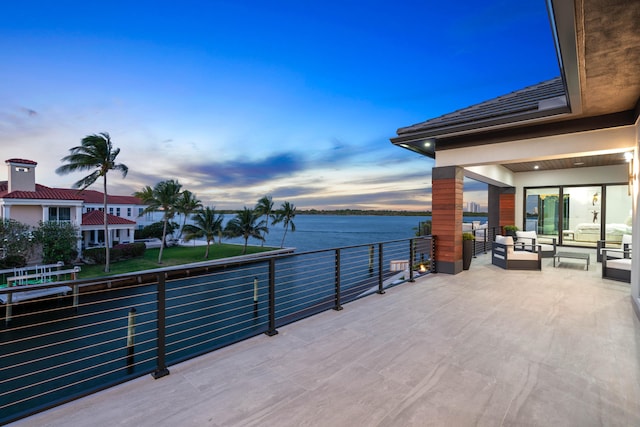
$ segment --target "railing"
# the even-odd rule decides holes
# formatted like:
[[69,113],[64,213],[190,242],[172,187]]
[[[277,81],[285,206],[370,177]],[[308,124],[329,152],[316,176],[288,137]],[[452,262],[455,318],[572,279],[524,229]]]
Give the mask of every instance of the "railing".
[[480,229],[475,229],[470,232],[475,236],[474,246],[473,244],[474,251],[473,256],[475,257],[479,254],[485,254],[491,251],[492,246],[492,242],[495,241],[495,236],[500,234],[500,227],[490,227],[492,228]]
[[328,309],[340,310],[344,304],[372,293],[383,294],[387,287],[411,281],[420,274],[416,270],[422,265],[434,271],[434,239],[431,236],[310,252],[216,261],[108,277],[100,280],[83,280],[14,287],[10,289],[15,297],[28,289],[66,285],[74,289],[72,297],[49,297],[13,306],[13,317],[0,333],[0,425],[148,373],[158,378],[168,374],[171,365],[259,334],[276,335],[279,327]]

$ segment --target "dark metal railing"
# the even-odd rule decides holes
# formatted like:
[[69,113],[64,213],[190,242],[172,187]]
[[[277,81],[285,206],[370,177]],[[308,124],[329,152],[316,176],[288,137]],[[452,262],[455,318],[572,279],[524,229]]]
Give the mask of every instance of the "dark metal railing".
[[[428,236],[409,239],[307,252],[214,261],[87,280],[65,281],[53,284],[31,285],[0,289],[0,293],[9,293],[18,304],[0,305],[0,313],[6,320],[0,326],[0,425],[145,374],[159,378],[168,374],[171,365],[259,334],[276,335],[281,326],[329,309],[340,310],[346,303],[373,293],[382,294],[390,286],[413,281],[421,264],[434,273],[436,266],[433,259],[435,239]],[[67,296],[52,295],[32,300],[16,297],[35,289],[50,289],[55,286],[73,289]]]

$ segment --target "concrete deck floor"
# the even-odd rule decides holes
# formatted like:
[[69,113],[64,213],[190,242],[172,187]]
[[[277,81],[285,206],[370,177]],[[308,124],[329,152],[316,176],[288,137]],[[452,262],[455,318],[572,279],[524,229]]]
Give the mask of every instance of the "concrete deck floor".
[[589,271],[583,271],[584,263],[565,263],[553,269],[551,259],[543,260],[543,272],[505,271],[490,265],[489,255],[474,259],[470,270],[457,275],[434,275],[390,289],[385,295],[373,295],[345,306],[343,312],[329,311],[279,329],[275,337],[260,336],[170,368],[171,374],[157,381],[147,376],[14,423],[19,426],[330,426],[640,426],[640,325],[632,309],[628,285],[602,279],[593,255]]

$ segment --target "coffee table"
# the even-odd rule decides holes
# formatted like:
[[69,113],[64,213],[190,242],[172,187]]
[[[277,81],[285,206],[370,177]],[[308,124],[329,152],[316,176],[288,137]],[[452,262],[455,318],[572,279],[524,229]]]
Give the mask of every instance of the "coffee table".
[[565,258],[582,260],[586,260],[586,269],[587,271],[589,266],[590,260],[590,255],[585,253],[571,252],[567,252],[561,251],[563,252],[558,252],[553,256],[554,262],[554,267],[556,267],[556,259],[560,264],[560,258]]

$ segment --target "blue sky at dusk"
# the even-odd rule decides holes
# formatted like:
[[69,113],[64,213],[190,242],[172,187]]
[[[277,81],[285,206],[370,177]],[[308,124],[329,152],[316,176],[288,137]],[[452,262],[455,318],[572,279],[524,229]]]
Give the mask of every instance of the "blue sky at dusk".
[[[50,186],[69,187],[82,175],[57,176],[54,171],[64,156],[88,134],[107,131],[121,151],[118,160],[130,167],[126,178],[110,173],[109,192],[128,194],[164,179],[176,178],[208,204],[221,208],[252,206],[263,194],[271,194],[278,205],[286,199],[302,209],[429,209],[432,160],[393,146],[388,139],[400,128],[555,77],[559,72],[544,0],[435,2],[429,1],[342,1],[306,2],[293,1],[129,2],[4,2],[0,8],[0,152],[4,160],[16,157],[37,161],[37,182]],[[467,186],[469,200],[482,196],[482,186],[477,195]]]

